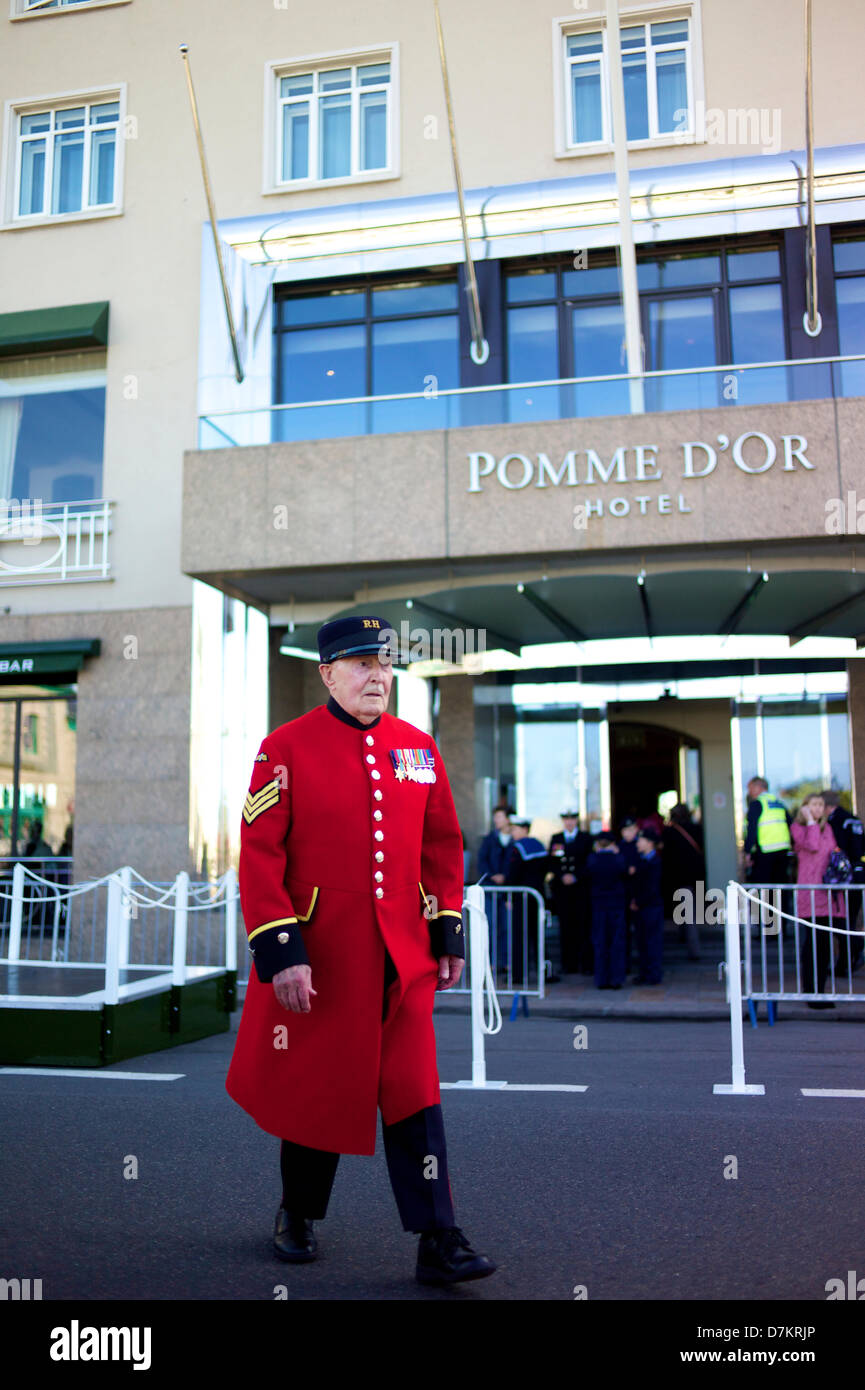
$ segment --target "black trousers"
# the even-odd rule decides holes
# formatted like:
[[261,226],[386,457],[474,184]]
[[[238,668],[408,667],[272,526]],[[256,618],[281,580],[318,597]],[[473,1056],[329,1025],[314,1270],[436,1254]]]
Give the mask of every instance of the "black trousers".
[[[424,1108],[395,1124],[382,1126],[385,1153],[389,1176],[403,1228],[416,1233],[455,1225],[441,1105]],[[283,1138],[281,1142],[280,1165],[283,1187],[282,1206],[292,1214],[314,1220],[325,1218],[340,1154],[306,1147]],[[397,977],[392,961],[386,952],[384,979],[383,1018],[387,1007],[387,990]]]

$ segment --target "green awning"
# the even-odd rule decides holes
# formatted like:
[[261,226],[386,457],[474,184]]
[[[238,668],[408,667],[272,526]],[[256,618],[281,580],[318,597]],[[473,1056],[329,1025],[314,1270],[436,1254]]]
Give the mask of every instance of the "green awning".
[[108,338],[109,301],[98,302],[0,314],[0,357],[22,356],[32,353],[102,347],[107,347]]
[[71,639],[63,641],[0,643],[0,681],[12,679],[20,682],[22,676],[79,671],[83,665],[86,657],[99,655],[100,649],[100,639]]

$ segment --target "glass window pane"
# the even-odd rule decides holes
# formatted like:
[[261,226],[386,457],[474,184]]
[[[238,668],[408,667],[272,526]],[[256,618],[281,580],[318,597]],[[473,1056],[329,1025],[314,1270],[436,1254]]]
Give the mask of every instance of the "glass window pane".
[[357,70],[357,81],[360,86],[390,82],[390,63],[384,63],[359,66]]
[[729,291],[732,361],[739,362],[784,360],[785,354],[785,340],[781,286],[775,285],[738,286]]
[[628,55],[623,53],[622,63],[624,86],[627,136],[629,140],[644,139],[649,136],[648,106],[645,53]]
[[56,139],[54,153],[52,212],[63,213],[80,210],[82,205],[82,184],[84,140],[82,134],[59,135]]
[[578,56],[589,53],[602,53],[603,45],[602,31],[598,30],[580,34],[567,36],[567,52],[569,57]]
[[[626,370],[624,355],[624,321],[621,303],[600,305],[577,305],[572,312],[573,372],[576,377],[620,374]],[[589,383],[575,388],[575,414],[579,417],[628,413],[629,389],[626,381]]]
[[351,68],[336,69],[319,73],[319,91],[328,92],[341,90],[351,87]]
[[[281,335],[279,343],[280,359],[281,402],[320,401],[366,395],[366,332],[363,324],[306,329]],[[325,406],[316,409],[282,412],[276,412],[274,436],[280,440],[365,434],[365,405]]]
[[621,47],[623,51],[636,48],[645,48],[645,25],[638,26],[630,26],[621,28],[620,33],[620,39]]
[[[716,361],[714,299],[708,295],[648,301],[648,370],[673,370],[704,365],[714,365]],[[705,379],[698,375],[652,379],[646,383],[646,407],[651,410],[686,409],[709,403],[717,393],[718,385],[714,375]]]
[[839,791],[851,790],[848,717],[846,712],[834,713],[827,713],[831,775],[829,788]]
[[[865,277],[850,277],[836,280],[839,335],[839,351],[842,356],[865,353]],[[865,395],[865,361],[840,364],[840,386],[842,396]]]
[[363,93],[359,97],[360,117],[360,169],[365,170],[382,169],[387,167],[387,91]]
[[680,127],[688,110],[687,77],[685,56],[682,51],[658,52],[656,59],[658,126],[659,133],[672,131]]
[[727,274],[730,281],[738,281],[776,277],[780,275],[780,257],[777,249],[733,251],[727,252]]
[[281,177],[284,181],[309,178],[309,104],[304,102],[286,104],[283,108],[283,136],[282,169]]
[[[375,323],[372,330],[372,390],[374,395],[404,392],[423,392],[432,375],[439,390],[459,386],[459,348],[457,315],[448,315],[426,319],[409,319]],[[376,431],[440,428],[448,423],[449,398],[431,395],[420,400],[380,402],[372,407],[372,428]]]
[[365,313],[365,296],[363,291],[335,291],[330,293],[284,297],[280,300],[281,321],[284,326],[330,322],[344,320],[363,318]]
[[83,125],[85,120],[85,108],[83,107],[73,108],[57,111],[55,117],[56,129],[64,129],[77,127]]
[[638,286],[641,290],[673,288],[698,284],[716,284],[720,282],[720,256],[681,256],[640,261],[637,266]]
[[507,275],[506,293],[508,303],[521,302],[543,299],[554,299],[556,295],[556,272],[528,272]]
[[784,802],[799,803],[808,792],[818,790],[823,787],[820,715],[815,706],[800,714],[774,713],[771,707],[763,707],[763,725],[765,760],[765,777]]
[[652,45],[688,41],[688,19],[656,23],[651,24]]
[[600,63],[592,61],[573,65],[572,72],[573,130],[572,137],[574,143],[586,143],[603,139],[603,127],[601,105],[601,88]]
[[[510,382],[556,380],[559,376],[559,356],[556,305],[535,305],[522,308],[512,308],[507,311],[507,375]],[[511,391],[505,393],[507,418],[511,420],[556,419],[559,414],[559,387],[530,388],[527,392]]]
[[320,103],[320,178],[344,177],[350,174],[350,144],[351,112],[349,96],[323,98]]
[[372,311],[375,316],[418,313],[457,308],[457,286],[455,282],[425,284],[417,282],[372,290]]
[[119,117],[119,102],[114,102],[102,103],[91,106],[90,111],[90,117],[91,123],[98,124],[103,124],[117,121]]
[[563,276],[563,287],[565,296],[620,294],[618,267],[614,265],[603,267],[590,267],[584,270],[566,271]]
[[44,208],[45,146],[44,140],[30,140],[24,143],[22,149],[22,161],[21,182],[18,215],[34,215],[42,212]]
[[94,132],[91,141],[91,160],[89,201],[91,205],[111,204],[114,200],[115,152],[116,136],[114,130]]
[[19,498],[40,497],[45,502],[80,500],[101,497],[105,406],[105,387],[38,392],[21,397],[21,412],[15,453],[11,495]]
[[865,270],[865,238],[858,240],[836,242],[833,247],[834,267],[836,271],[846,271]]
[[282,78],[280,82],[280,95],[285,98],[311,95],[313,91],[313,76],[310,72],[306,74],[293,75]]
[[50,112],[43,112],[41,113],[33,113],[21,116],[21,134],[25,135],[49,131],[51,122]]

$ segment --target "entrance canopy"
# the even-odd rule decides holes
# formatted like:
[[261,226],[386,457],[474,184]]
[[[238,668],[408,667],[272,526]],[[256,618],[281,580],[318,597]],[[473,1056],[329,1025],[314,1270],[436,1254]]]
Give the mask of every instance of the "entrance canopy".
[[[603,570],[537,573],[451,576],[446,585],[423,581],[366,586],[366,594],[343,606],[298,602],[273,605],[270,621],[287,626],[284,649],[315,651],[317,626],[327,618],[371,611],[388,621],[398,636],[401,652],[410,646],[413,659],[452,661],[448,651],[467,656],[499,650],[517,655],[523,647],[564,642],[582,643],[621,638],[786,636],[792,658],[798,643],[809,636],[852,639],[865,646],[865,573],[856,573],[848,562],[841,568],[835,555],[785,556],[764,569],[749,569],[743,564],[695,566],[682,561],[644,571],[639,564],[629,564],[630,574],[610,565]],[[299,588],[295,573],[291,587]]]

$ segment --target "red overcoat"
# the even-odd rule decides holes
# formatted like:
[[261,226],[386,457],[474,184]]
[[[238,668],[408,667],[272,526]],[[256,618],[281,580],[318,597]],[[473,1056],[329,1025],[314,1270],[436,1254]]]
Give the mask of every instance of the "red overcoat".
[[[267,735],[257,756],[242,818],[239,878],[241,908],[254,960],[226,1086],[229,1093],[267,1132],[309,1147],[341,1153],[374,1154],[377,1106],[390,1125],[440,1100],[432,1014],[440,954],[464,955],[461,910],[463,891],[462,839],[445,770],[432,738],[407,722],[385,713],[369,727],[361,726],[331,701]],[[286,966],[308,962],[311,967],[311,1011],[303,1015],[279,1005],[270,980]],[[397,969],[383,1021],[385,948]]]

